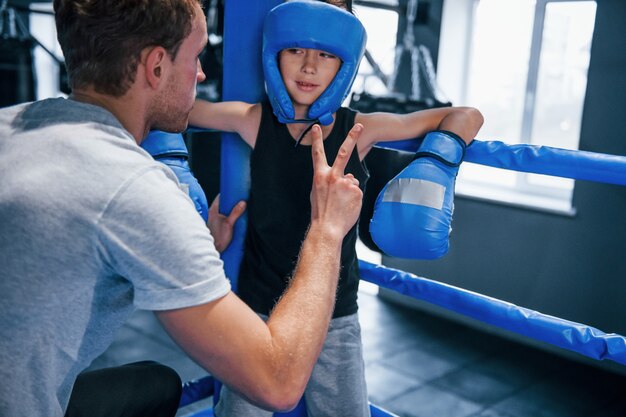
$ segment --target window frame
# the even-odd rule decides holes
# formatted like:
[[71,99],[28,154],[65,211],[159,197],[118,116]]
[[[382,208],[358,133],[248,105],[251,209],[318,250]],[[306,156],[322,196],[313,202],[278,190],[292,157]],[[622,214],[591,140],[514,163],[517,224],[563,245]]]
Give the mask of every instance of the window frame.
[[[538,175],[524,172],[513,172],[513,185],[500,185],[489,182],[465,178],[461,172],[457,186],[457,194],[463,197],[572,216],[576,213],[573,203],[574,180],[566,180],[571,186],[560,187],[528,181],[533,177]],[[469,70],[472,58],[472,41],[477,8],[480,0],[445,0],[441,44],[439,58],[440,70],[437,75],[445,74],[439,78],[441,84],[452,79],[458,103],[471,105],[467,99],[469,87]],[[597,0],[535,0],[527,74],[525,82],[519,138],[519,143],[532,144],[533,124],[535,120],[535,108],[539,78],[547,5],[553,3],[595,2],[597,11]],[[466,70],[450,76],[450,68],[446,68],[446,57],[445,48],[446,36],[454,36],[446,33],[446,19],[450,19],[449,13],[453,13],[454,27],[462,27],[463,34],[456,33],[457,46],[461,35],[464,39],[464,51],[456,63]],[[506,142],[506,138],[495,138]],[[582,105],[584,110],[584,96]]]

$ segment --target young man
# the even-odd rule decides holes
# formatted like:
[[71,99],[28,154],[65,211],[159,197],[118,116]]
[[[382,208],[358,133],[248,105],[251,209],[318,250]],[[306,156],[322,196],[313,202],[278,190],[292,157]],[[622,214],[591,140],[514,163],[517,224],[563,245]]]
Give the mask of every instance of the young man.
[[[155,161],[137,145],[152,128],[173,132],[184,130],[194,101],[196,82],[205,78],[197,58],[207,41],[205,18],[198,0],[149,1],[109,0],[54,0],[59,41],[64,53],[73,92],[69,99],[50,99],[0,110],[0,220],[0,381],[0,416],[64,416],[77,375],[110,344],[116,332],[134,308],[153,310],[168,332],[193,359],[245,397],[263,407],[284,410],[294,406],[300,398],[323,343],[333,307],[338,277],[341,241],[358,217],[362,194],[354,177],[343,172],[362,127],[353,128],[333,166],[327,165],[319,127],[313,127],[314,185],[311,194],[311,221],[291,285],[266,324],[231,292],[209,231],[171,171]],[[153,415],[147,407],[167,396],[175,405],[180,388],[171,373],[156,371],[163,378],[154,380],[141,373],[135,384],[127,384],[130,370],[118,368],[77,388],[79,415],[130,415],[129,409],[136,409],[135,415]],[[155,390],[134,395],[140,385],[153,385]],[[159,415],[174,415],[175,408]]]

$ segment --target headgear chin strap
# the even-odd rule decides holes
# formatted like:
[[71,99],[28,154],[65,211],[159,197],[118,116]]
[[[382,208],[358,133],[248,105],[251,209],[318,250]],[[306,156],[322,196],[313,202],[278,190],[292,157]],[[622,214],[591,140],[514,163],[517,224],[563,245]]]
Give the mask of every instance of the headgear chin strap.
[[[360,61],[365,51],[367,36],[364,27],[356,17],[339,7],[314,0],[294,0],[278,5],[269,12],[264,23],[262,60],[267,92],[274,113],[281,123],[308,122],[319,121],[323,126],[333,123],[333,115],[347,96],[355,79]],[[331,83],[311,106],[308,113],[308,119],[294,119],[295,113],[292,102],[282,79],[278,64],[278,55],[280,51],[289,48],[298,48],[322,50],[340,58],[342,62],[340,69]]]

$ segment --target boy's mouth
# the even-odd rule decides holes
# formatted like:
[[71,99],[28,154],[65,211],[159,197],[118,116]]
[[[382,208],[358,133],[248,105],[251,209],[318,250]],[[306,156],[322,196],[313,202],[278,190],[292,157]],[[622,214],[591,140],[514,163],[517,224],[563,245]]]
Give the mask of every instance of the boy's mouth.
[[307,91],[309,91],[314,89],[319,85],[315,84],[302,81],[296,81],[296,85],[302,90]]

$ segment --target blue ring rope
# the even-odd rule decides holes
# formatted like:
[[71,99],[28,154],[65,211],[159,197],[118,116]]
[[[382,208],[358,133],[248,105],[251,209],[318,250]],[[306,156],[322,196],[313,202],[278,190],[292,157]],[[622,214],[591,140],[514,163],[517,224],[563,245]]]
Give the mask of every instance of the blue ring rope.
[[486,323],[566,349],[576,352],[597,360],[609,359],[626,366],[626,338],[615,333],[608,334],[589,326],[547,315],[500,300],[402,271],[359,260],[361,279],[391,290],[428,302]]
[[[522,144],[511,145],[500,141],[488,141],[474,140],[466,149],[465,161],[497,168],[582,180],[621,185],[626,185],[626,156],[613,155],[576,150],[571,150],[545,146]],[[376,145],[381,147],[412,152],[416,151],[421,141],[414,139],[387,143]]]

